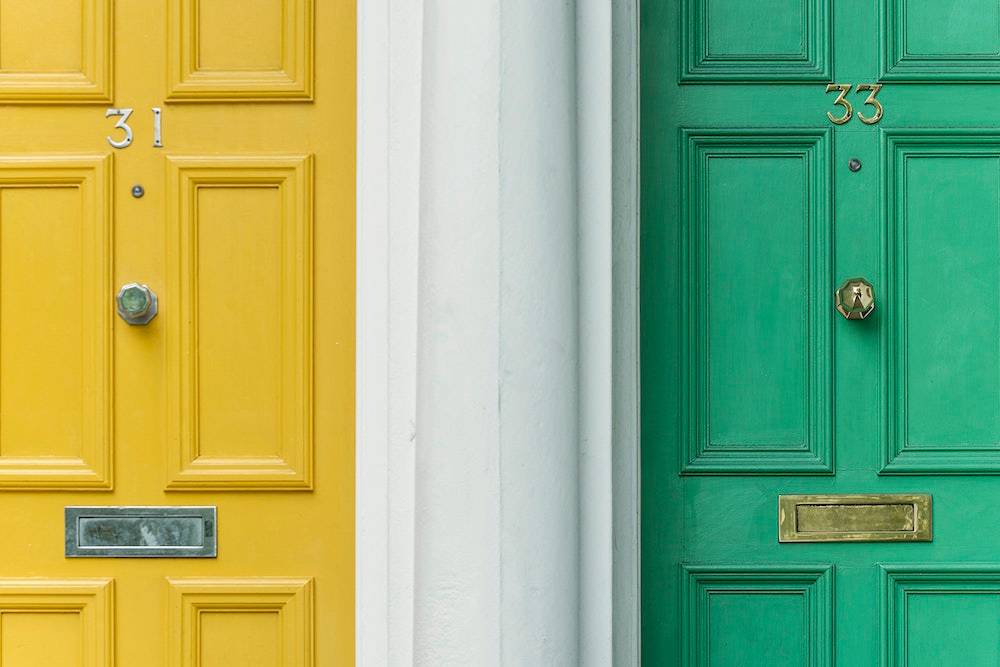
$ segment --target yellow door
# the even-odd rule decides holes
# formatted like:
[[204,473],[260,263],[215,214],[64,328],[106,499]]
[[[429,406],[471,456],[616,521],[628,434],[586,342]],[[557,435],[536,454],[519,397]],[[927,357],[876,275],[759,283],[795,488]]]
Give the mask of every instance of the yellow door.
[[[354,1],[335,0],[0,0],[0,663],[5,667],[322,667],[353,664],[354,142]],[[157,298],[153,319],[141,287],[125,291],[122,319],[115,296],[129,283],[146,286]]]

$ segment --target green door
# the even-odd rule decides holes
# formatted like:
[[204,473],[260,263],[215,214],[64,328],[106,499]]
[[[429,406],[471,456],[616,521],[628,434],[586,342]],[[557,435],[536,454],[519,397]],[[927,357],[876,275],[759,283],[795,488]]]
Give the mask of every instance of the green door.
[[[1000,665],[1000,1],[990,0],[645,0],[641,3],[642,221],[641,259],[642,509],[642,651],[644,664],[693,667],[760,666],[924,667]],[[874,288],[875,310],[864,319],[847,319],[835,308],[835,289],[850,278],[864,278]],[[848,84],[849,119],[835,89],[828,84]],[[779,495],[786,497],[779,533]]]

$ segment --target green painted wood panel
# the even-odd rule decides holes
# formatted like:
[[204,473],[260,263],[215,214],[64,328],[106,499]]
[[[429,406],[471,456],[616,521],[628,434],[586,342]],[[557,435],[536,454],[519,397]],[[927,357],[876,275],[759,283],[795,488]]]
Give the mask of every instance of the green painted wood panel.
[[[1000,447],[1000,348],[996,345],[968,345],[968,341],[1000,341],[1000,227],[1000,162],[997,158],[954,155],[947,157],[914,157],[905,161],[905,236],[894,254],[902,262],[896,296],[900,305],[905,352],[901,393],[916,410],[900,405],[897,413],[905,417],[906,447]],[[960,419],[955,410],[955,403],[962,406]]]
[[751,3],[740,0],[684,0],[684,57],[682,81],[748,81],[794,79],[824,80],[829,74],[830,56],[829,24],[831,9],[830,0],[761,0]]
[[[808,294],[801,286],[809,284],[808,227],[806,170],[803,157],[752,149],[708,157],[704,167],[705,198],[697,208],[704,212],[702,235],[699,256],[704,277],[699,294],[703,320],[696,336],[704,335],[704,358],[694,362],[705,375],[705,397],[695,403],[707,409],[707,437],[704,446],[711,449],[777,448],[799,450],[807,446],[809,407],[809,367],[812,347],[807,324]],[[769,215],[773,224],[756,230],[744,226],[743,221]],[[781,189],[765,187],[772,176],[782,183]],[[744,387],[754,382],[755,392],[748,396]]]
[[[830,285],[831,225],[827,202],[830,131],[766,134],[756,130],[725,131],[684,130],[686,172],[681,176],[688,186],[684,233],[687,298],[683,311],[687,391],[685,395],[689,452],[683,471],[688,474],[721,472],[740,473],[787,472],[831,473],[832,469],[831,311],[811,295]],[[767,226],[750,227],[746,220],[769,219]],[[751,385],[756,389],[751,395],[744,390]]]
[[1000,663],[1000,568],[978,566],[941,566],[933,564],[887,565],[881,567],[881,607],[883,622],[883,645],[880,658],[880,667],[940,667],[944,665],[995,665]]
[[1000,472],[1000,346],[994,342],[1000,340],[1000,145],[996,134],[951,130],[931,133],[886,131],[885,142],[888,207],[885,263],[888,270],[885,292],[886,417],[889,427],[884,473],[934,472],[939,474]]
[[683,571],[686,602],[685,610],[684,655],[686,664],[699,667],[720,667],[741,664],[749,654],[769,665],[795,667],[803,664],[812,667],[830,667],[833,655],[831,605],[833,575],[832,568],[791,566],[779,567],[765,565],[756,567],[746,566],[685,567]]
[[[723,0],[644,0],[641,4],[641,502],[642,656],[644,666],[826,666],[1000,665],[1000,559],[992,536],[1000,533],[1000,89],[988,82],[1000,80],[1000,7],[995,0],[857,0],[745,3]],[[779,494],[928,493],[934,497],[933,542],[778,544],[777,501]],[[825,84],[886,82],[879,95],[886,112],[881,124],[832,126],[825,113],[835,110]],[[840,281],[862,275],[874,283],[878,307],[868,320],[849,323],[833,311],[833,290]],[[862,161],[860,172],[847,169],[851,157]],[[849,96],[858,109],[865,95]]]
[[880,40],[884,56],[882,79],[922,81],[933,80],[995,80],[1000,78],[1000,5],[994,0],[883,0],[884,6]]
[[797,667],[808,663],[809,637],[805,609],[806,596],[796,593],[765,593],[749,591],[741,594],[718,593],[711,596],[704,610],[710,620],[706,625],[707,650],[700,651],[702,665],[714,667],[739,664],[745,655],[752,654],[776,667]]

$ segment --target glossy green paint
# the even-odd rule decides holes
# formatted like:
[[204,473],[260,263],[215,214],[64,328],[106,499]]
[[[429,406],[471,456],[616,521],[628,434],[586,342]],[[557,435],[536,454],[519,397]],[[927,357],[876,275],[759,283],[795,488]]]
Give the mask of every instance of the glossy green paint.
[[[1000,251],[1000,88],[987,83],[1000,77],[1000,12],[996,0],[683,0],[644,0],[641,4],[641,118],[642,653],[644,665],[716,667],[779,665],[901,666],[1000,665]],[[930,543],[777,543],[778,494],[931,493],[934,506],[934,536]],[[882,83],[883,122],[871,127],[856,119],[836,128],[825,118],[835,96],[824,89],[831,82]],[[833,291],[844,279],[861,275],[875,284],[876,310],[866,321],[847,321],[834,312]],[[865,94],[850,93],[851,103],[866,114]],[[850,172],[849,159],[859,158],[862,170]]]
[[[684,473],[737,472],[748,468],[760,472],[832,472],[832,438],[830,325],[833,311],[810,296],[828,285],[832,244],[826,183],[832,134],[829,130],[768,132],[745,129],[740,131],[682,130],[681,180],[688,185],[682,205],[682,279],[686,293],[682,369],[684,415],[689,451]],[[772,273],[759,270],[762,257],[776,268]],[[770,221],[756,228],[744,224],[747,219]]]
[[765,664],[794,666],[807,664],[830,667],[833,655],[831,606],[833,573],[830,567],[723,566],[719,567],[689,566],[682,569],[685,614],[683,655],[687,664],[703,667],[712,664],[743,664],[744,656],[751,655]]

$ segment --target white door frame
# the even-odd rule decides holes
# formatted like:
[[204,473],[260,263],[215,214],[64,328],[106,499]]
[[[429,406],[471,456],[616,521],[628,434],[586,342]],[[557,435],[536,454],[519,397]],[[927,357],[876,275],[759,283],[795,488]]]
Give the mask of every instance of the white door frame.
[[613,637],[615,665],[639,665],[641,656],[640,555],[640,347],[639,343],[640,171],[640,41],[639,16],[640,0],[608,0],[612,5],[612,90],[611,131],[613,149],[610,186],[612,193],[612,313],[613,331],[611,388],[613,411],[612,463],[613,477],[613,589]]
[[358,665],[413,665],[413,566],[416,395],[417,287],[422,29],[423,0],[395,3],[388,0],[357,0],[357,138],[356,437],[356,661]]
[[[417,445],[418,280],[420,227],[422,74],[424,1],[358,0],[358,40],[356,530],[356,648],[358,665],[414,665],[415,449]],[[639,664],[639,623],[638,268],[638,0],[576,0],[577,126],[579,345],[581,364],[579,375],[579,638],[581,664]]]

